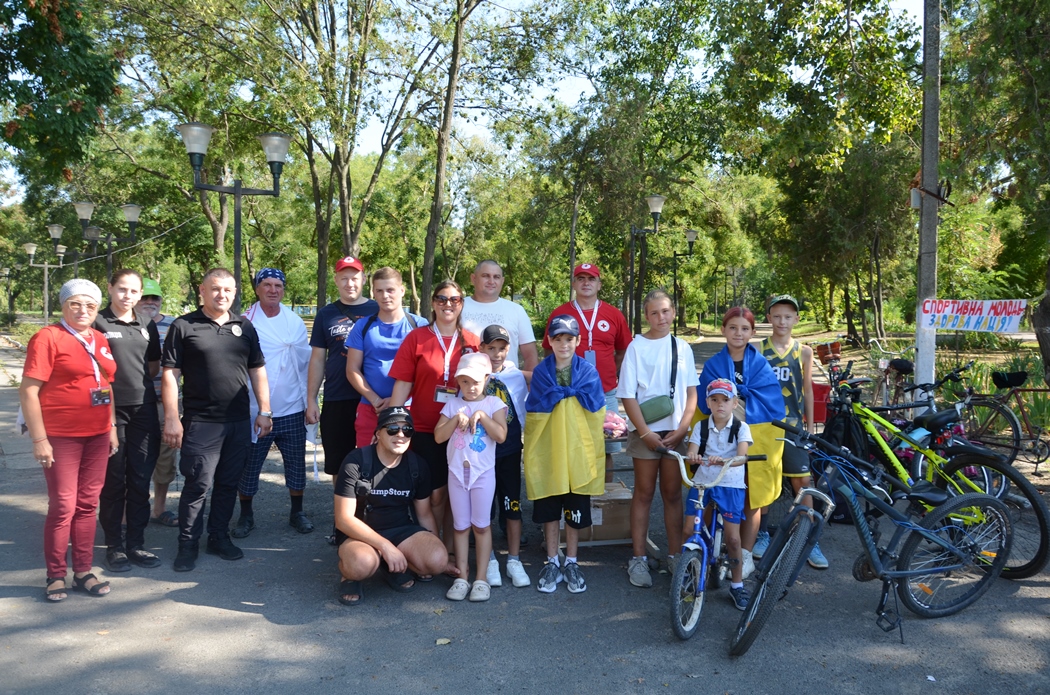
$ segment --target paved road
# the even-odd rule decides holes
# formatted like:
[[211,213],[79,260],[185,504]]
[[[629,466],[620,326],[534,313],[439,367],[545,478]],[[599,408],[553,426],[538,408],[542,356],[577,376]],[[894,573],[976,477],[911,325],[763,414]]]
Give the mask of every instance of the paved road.
[[[147,545],[165,559],[164,567],[104,577],[113,581],[113,594],[101,599],[75,593],[58,606],[43,600],[42,527],[46,506],[45,483],[12,431],[17,397],[7,375],[18,377],[19,355],[0,348],[0,447],[0,693],[178,693],[319,692],[410,693],[430,692],[687,693],[982,693],[1006,691],[1050,692],[1050,581],[1046,575],[1022,582],[999,581],[978,605],[952,618],[928,621],[905,615],[905,645],[873,623],[879,586],[854,582],[848,570],[859,549],[851,527],[833,526],[822,544],[833,566],[825,573],[806,569],[750,652],[739,660],[727,657],[728,638],[739,617],[724,590],[709,596],[698,635],[684,644],[672,635],[668,620],[668,576],[659,574],[652,590],[633,589],[626,580],[627,546],[590,547],[580,552],[589,587],[585,594],[540,594],[533,589],[496,588],[488,604],[452,603],[443,598],[450,581],[443,577],[407,595],[395,594],[378,580],[366,584],[366,603],[352,609],[335,601],[337,574],[332,551],[322,534],[332,506],[329,479],[309,482],[305,507],[319,525],[316,533],[300,537],[286,525],[286,493],[276,456],[268,460],[256,506],[258,529],[242,543],[246,557],[234,563],[203,554],[195,573],[173,573],[176,530],[151,526]],[[522,557],[533,578],[542,560],[536,526],[526,524],[530,542]],[[653,540],[664,545],[660,504],[655,503],[651,523]],[[630,485],[631,474],[617,474]]]

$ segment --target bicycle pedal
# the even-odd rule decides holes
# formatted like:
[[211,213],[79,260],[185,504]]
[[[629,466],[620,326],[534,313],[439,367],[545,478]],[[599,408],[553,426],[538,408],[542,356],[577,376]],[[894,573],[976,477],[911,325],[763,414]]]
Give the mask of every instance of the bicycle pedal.
[[901,627],[902,619],[898,614],[893,611],[884,611],[879,614],[875,622],[877,626],[885,632],[891,632]]

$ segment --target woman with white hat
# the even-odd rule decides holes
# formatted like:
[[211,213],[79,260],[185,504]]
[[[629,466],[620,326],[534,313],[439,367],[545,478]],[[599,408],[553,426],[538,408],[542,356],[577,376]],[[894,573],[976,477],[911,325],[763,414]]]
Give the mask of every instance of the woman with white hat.
[[92,328],[103,296],[97,285],[83,278],[67,281],[60,290],[62,320],[37,332],[28,344],[20,392],[21,407],[35,457],[43,468],[50,500],[44,530],[44,550],[47,569],[46,598],[54,602],[66,599],[67,546],[72,545],[73,587],[96,597],[110,593],[109,582],[100,581],[91,571],[96,524],[95,513],[109,458],[118,448],[111,384],[117,368],[105,335]]

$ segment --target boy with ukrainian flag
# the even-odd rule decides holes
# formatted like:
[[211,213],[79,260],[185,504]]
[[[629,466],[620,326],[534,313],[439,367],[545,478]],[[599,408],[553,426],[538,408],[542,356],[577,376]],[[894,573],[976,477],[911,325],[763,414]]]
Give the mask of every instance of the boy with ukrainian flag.
[[[544,359],[533,371],[530,393],[526,402],[526,420],[523,463],[527,495],[533,502],[533,522],[543,524],[548,559],[540,573],[536,588],[543,593],[554,592],[559,582],[565,581],[571,594],[586,591],[586,584],[577,561],[579,530],[591,526],[590,496],[604,494],[605,456],[603,425],[605,414],[605,398],[599,374],[593,366],[574,353],[581,337],[576,318],[560,314],[550,320],[548,334],[553,353]],[[564,517],[566,530],[566,553],[564,567],[558,562],[559,521]]]

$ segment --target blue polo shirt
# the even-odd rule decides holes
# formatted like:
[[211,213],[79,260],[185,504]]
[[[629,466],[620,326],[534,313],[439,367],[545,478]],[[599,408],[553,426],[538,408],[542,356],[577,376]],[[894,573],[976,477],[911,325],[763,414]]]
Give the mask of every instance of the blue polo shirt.
[[[395,380],[388,376],[394,357],[405,338],[413,329],[407,314],[399,322],[388,324],[377,318],[370,322],[367,318],[358,321],[348,335],[345,342],[346,349],[353,348],[362,352],[362,373],[371,388],[382,398],[390,398]],[[428,321],[420,316],[412,314],[417,327],[428,325]],[[364,334],[365,325],[368,324],[368,335]]]

